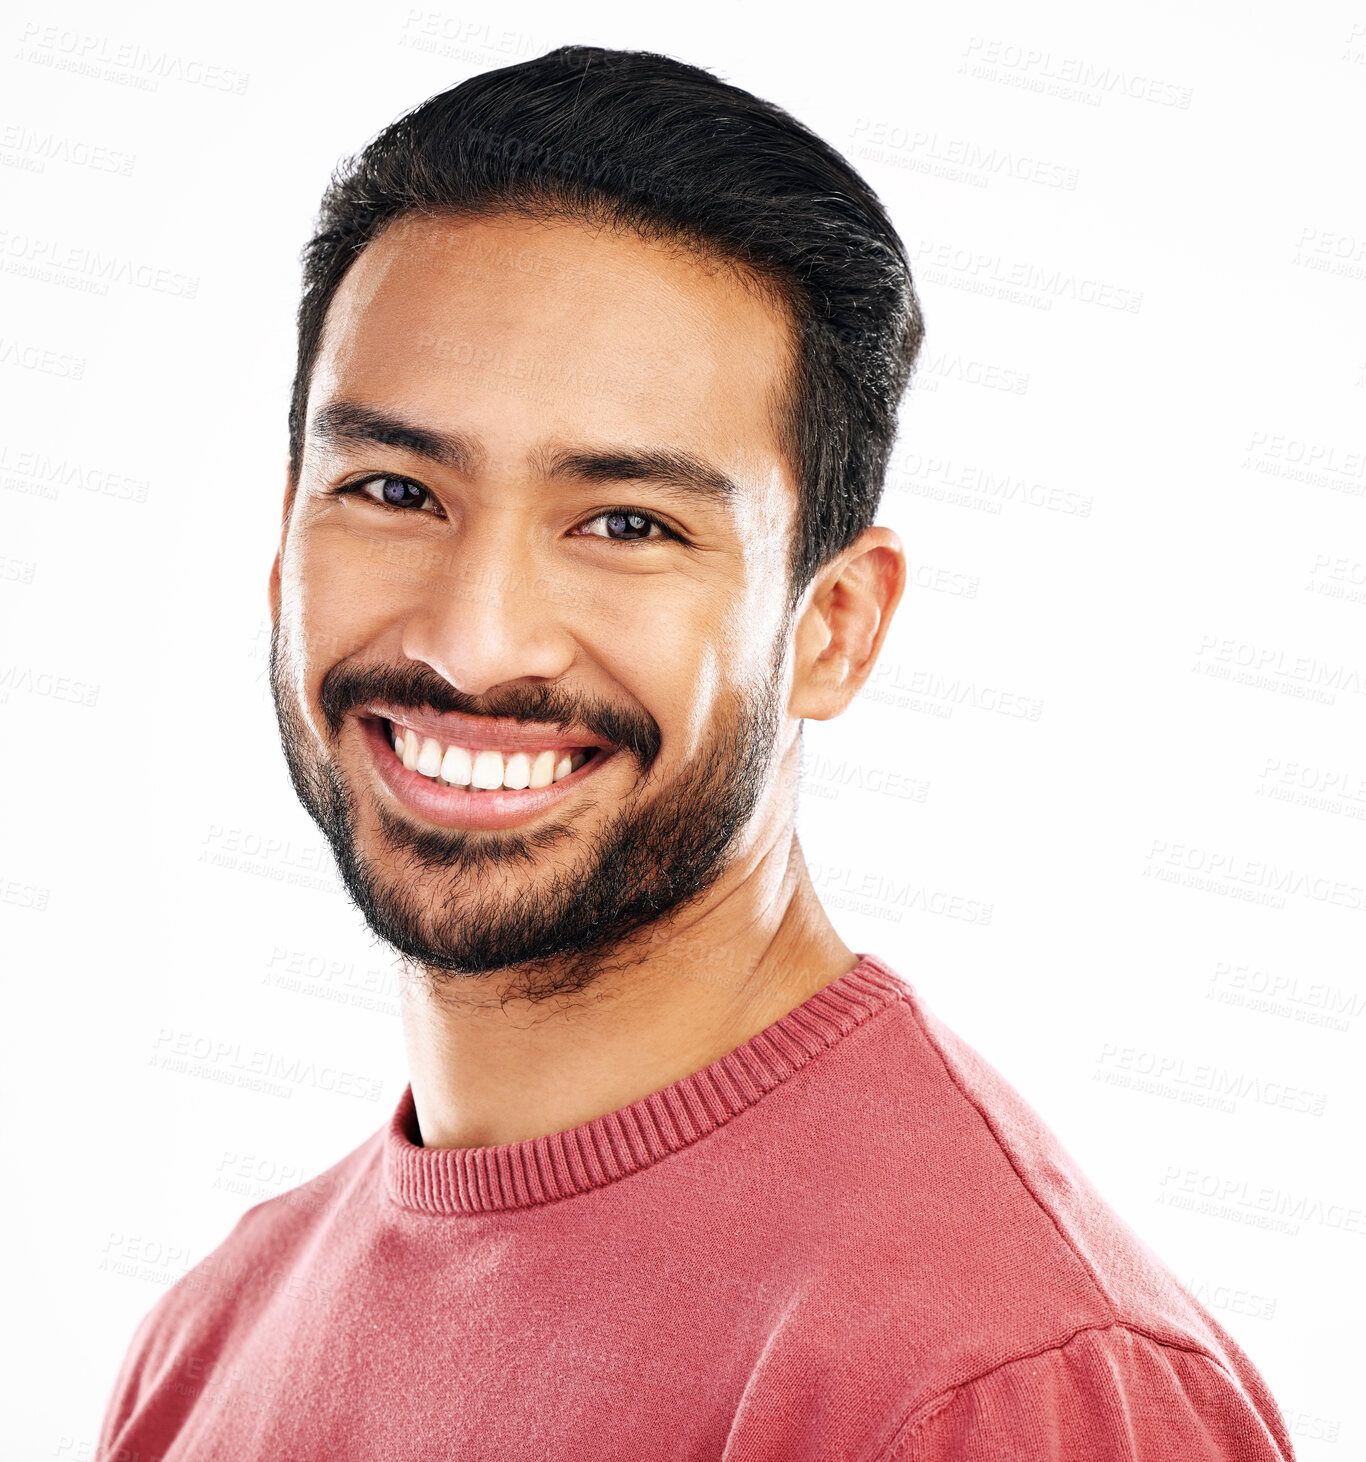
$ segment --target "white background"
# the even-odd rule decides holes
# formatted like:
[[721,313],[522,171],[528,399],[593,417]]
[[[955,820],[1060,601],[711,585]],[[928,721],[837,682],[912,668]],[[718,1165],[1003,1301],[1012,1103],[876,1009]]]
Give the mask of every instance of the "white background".
[[[882,955],[1034,1104],[1115,1207],[1238,1339],[1272,1386],[1304,1459],[1366,1456],[1361,1330],[1366,1207],[1362,1176],[1366,778],[1366,423],[1366,226],[1361,187],[1366,10],[1357,4],[1069,6],[843,4],[816,19],[779,7],[508,4],[81,5],[7,8],[0,90],[0,379],[6,411],[0,435],[0,715],[9,780],[0,886],[7,982],[5,1254],[12,1269],[4,1458],[87,1458],[130,1332],[167,1285],[216,1246],[244,1208],[327,1167],[384,1122],[405,1081],[390,961],[340,892],[325,844],[289,788],[268,693],[266,580],[278,530],[299,252],[331,167],[404,109],[469,75],[573,41],[664,50],[785,106],[849,156],[885,200],[912,256],[929,328],[880,519],[902,535],[914,572],[873,684],[838,723],[808,723],[800,834],[818,886],[846,943]],[[261,1059],[294,1071],[271,1093],[234,1084]],[[373,1081],[374,1101],[328,1091],[337,1071]],[[210,1054],[182,1072],[163,1064],[176,1045]],[[990,906],[989,924],[942,912]]]

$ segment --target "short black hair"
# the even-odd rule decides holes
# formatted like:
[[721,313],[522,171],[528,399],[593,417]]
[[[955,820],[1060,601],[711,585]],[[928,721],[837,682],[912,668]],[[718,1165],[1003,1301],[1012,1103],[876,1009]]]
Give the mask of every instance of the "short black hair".
[[786,305],[795,328],[797,352],[777,414],[780,443],[799,483],[798,525],[789,556],[789,607],[794,607],[820,567],[849,545],[876,515],[901,403],[925,329],[904,246],[877,195],[841,155],[785,111],[693,65],[653,52],[566,45],[526,61],[480,74],[426,100],[381,131],[359,154],[338,166],[324,194],[315,231],[303,252],[303,291],[298,313],[298,355],[289,416],[291,482],[300,478],[309,382],[329,304],[353,260],[392,221],[410,215],[577,217],[700,248],[741,266]]

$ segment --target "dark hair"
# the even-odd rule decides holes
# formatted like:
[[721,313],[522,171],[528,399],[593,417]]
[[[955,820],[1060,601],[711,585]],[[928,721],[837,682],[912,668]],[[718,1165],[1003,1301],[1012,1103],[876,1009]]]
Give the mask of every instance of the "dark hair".
[[419,105],[390,125],[335,172],[323,198],[315,233],[303,252],[303,293],[298,314],[298,356],[289,417],[291,478],[299,480],[309,382],[328,306],[351,262],[388,224],[405,215],[482,215],[511,211],[539,217],[578,217],[633,229],[642,236],[677,241],[738,263],[786,305],[796,329],[797,353],[776,419],[782,447],[800,483],[799,517],[789,562],[789,604],[794,607],[817,571],[875,519],[900,405],[923,335],[923,322],[903,244],[875,193],[842,156],[786,112],[696,67],[656,53],[567,45],[530,60],[477,75]]

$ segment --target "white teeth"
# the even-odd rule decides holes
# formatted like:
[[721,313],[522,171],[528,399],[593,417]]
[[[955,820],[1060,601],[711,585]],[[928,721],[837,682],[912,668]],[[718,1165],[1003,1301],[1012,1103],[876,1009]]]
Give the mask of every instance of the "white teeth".
[[486,749],[478,752],[474,759],[472,771],[472,785],[477,788],[493,791],[503,785],[504,771],[503,757],[499,751]]
[[457,746],[445,748],[434,738],[391,723],[389,733],[393,749],[405,768],[448,785],[483,790],[542,788],[560,780],[579,768],[590,756],[589,750],[549,749],[534,753],[519,751],[506,755],[493,749],[468,749]]
[[440,771],[441,779],[449,784],[465,787],[469,785],[471,780],[472,762],[469,751],[460,747],[453,746],[448,748],[442,761]]
[[423,740],[416,768],[419,773],[430,778],[436,778],[442,763],[442,747],[434,738],[428,737]]

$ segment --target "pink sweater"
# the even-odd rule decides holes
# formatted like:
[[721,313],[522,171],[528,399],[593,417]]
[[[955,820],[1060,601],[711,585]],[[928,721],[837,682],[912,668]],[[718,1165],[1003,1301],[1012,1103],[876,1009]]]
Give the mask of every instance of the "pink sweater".
[[1008,1459],[1287,1462],[1294,1454],[1275,1404],[1247,1357],[1102,1201],[1030,1108],[973,1050],[946,1029],[882,960],[864,954],[859,965],[718,1061],[657,1093],[566,1132],[492,1148],[428,1150],[418,1144],[409,1087],[386,1125],[319,1177],[249,1209],[217,1249],[159,1299],[133,1336],[102,1426],[99,1462],[448,1462],[686,1462],[940,1462]]

